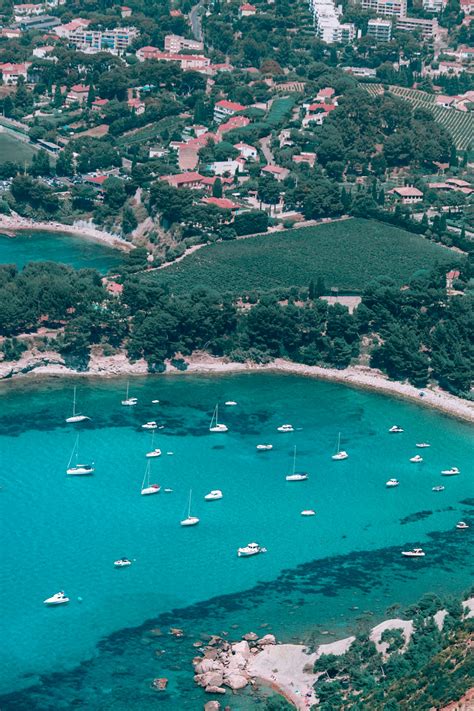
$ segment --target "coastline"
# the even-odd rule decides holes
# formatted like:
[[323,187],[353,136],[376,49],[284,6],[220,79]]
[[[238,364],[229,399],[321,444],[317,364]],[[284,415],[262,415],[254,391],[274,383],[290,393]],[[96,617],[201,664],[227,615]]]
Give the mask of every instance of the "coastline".
[[67,225],[53,221],[36,221],[16,215],[0,215],[0,232],[10,237],[14,238],[17,233],[25,230],[32,231],[42,231],[66,233],[79,237],[87,238],[106,245],[112,248],[124,251],[130,251],[134,249],[134,245],[119,236],[95,228],[89,223],[76,223],[72,225]]

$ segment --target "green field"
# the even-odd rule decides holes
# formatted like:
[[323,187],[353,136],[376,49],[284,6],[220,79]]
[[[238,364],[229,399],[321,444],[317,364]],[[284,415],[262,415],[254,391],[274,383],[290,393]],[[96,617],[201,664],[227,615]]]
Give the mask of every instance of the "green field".
[[30,162],[36,150],[33,146],[18,139],[12,134],[5,131],[0,131],[0,162],[13,161],[17,163]]
[[383,223],[361,219],[342,221],[206,246],[166,269],[153,272],[150,277],[170,286],[175,293],[185,293],[202,286],[236,294],[251,290],[268,289],[293,286],[308,286],[311,279],[323,278],[327,288],[334,287],[349,291],[360,291],[373,279],[379,276],[389,276],[402,286],[418,270],[432,267],[436,262],[459,263],[463,257],[422,237]]

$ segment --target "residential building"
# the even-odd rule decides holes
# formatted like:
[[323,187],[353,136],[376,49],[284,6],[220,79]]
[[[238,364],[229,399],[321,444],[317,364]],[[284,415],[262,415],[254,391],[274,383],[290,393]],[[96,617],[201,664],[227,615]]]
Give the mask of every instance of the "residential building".
[[134,112],[136,116],[140,116],[144,113],[146,108],[145,103],[139,98],[130,98],[127,102],[128,107]]
[[460,0],[460,6],[461,10],[465,15],[469,15],[474,14],[474,0]]
[[292,157],[292,161],[297,164],[303,164],[303,163],[307,164],[311,167],[315,166],[317,155],[313,152],[303,152],[299,154]]
[[347,73],[357,77],[372,78],[376,78],[376,69],[369,67],[355,67],[347,66],[342,68],[342,70]]
[[306,128],[309,124],[318,125],[322,125],[325,119],[326,119],[330,112],[336,109],[336,105],[332,104],[314,103],[305,105],[306,110],[306,114],[302,121],[302,126]]
[[55,48],[52,44],[47,46],[43,46],[35,47],[32,52],[33,56],[34,56],[40,59],[45,59],[54,61],[58,61],[56,57],[50,57]]
[[167,182],[171,186],[179,189],[183,188],[194,189],[198,189],[202,187],[204,178],[199,173],[192,171],[175,175],[161,176],[160,180]]
[[371,11],[381,16],[386,16],[405,17],[407,12],[407,0],[360,0],[360,5],[363,10]]
[[222,209],[230,210],[234,212],[239,209],[239,205],[227,198],[203,197],[201,201],[206,204],[212,204]]
[[24,32],[34,30],[48,30],[52,29],[60,24],[60,20],[57,18],[50,15],[42,14],[44,15],[37,15],[21,18],[17,24],[20,30]]
[[368,20],[367,35],[374,38],[378,42],[387,42],[391,40],[392,24],[390,20],[378,18]]
[[223,135],[228,132],[234,129],[246,127],[250,124],[250,119],[244,116],[238,115],[230,117],[225,123],[220,124],[216,132],[216,135],[219,141],[223,139]]
[[434,35],[438,28],[438,23],[436,19],[415,18],[407,17],[402,17],[397,19],[396,26],[398,31],[399,30],[410,32],[419,32],[423,38],[428,38]]
[[435,102],[437,106],[441,106],[444,108],[452,108],[456,101],[457,97],[455,97],[444,95],[436,95]]
[[290,171],[287,169],[279,166],[273,165],[267,165],[262,168],[262,173],[272,175],[279,183],[288,177]]
[[56,26],[54,32],[58,37],[62,38],[69,39],[70,35],[79,29],[88,27],[90,20],[79,18],[75,18],[68,23]]
[[395,195],[393,196],[404,205],[408,205],[420,202],[423,200],[423,193],[416,188],[408,186],[402,187],[396,187],[389,191],[389,193]]
[[135,39],[139,36],[139,31],[133,27],[118,28],[106,30],[93,30],[83,27],[79,27],[69,33],[68,40],[72,44],[79,50],[93,53],[103,51],[107,51],[113,54],[119,55],[124,53]]
[[203,42],[195,40],[187,39],[181,36],[173,34],[165,35],[164,44],[164,48],[166,52],[173,53],[178,53],[184,50],[196,51],[201,52],[204,47]]
[[230,159],[229,160],[219,161],[215,161],[211,163],[209,167],[212,172],[217,176],[229,175],[230,176],[235,176],[235,174],[242,171],[244,167],[238,158],[234,160]]
[[130,17],[132,14],[132,10],[130,7],[126,6],[121,6],[120,10],[122,19],[124,19]]
[[72,86],[66,97],[66,103],[67,105],[75,103],[79,103],[82,104],[86,102],[88,97],[89,91],[89,87],[85,85],[81,84],[77,84]]
[[96,98],[92,103],[91,107],[92,111],[98,112],[102,112],[107,104],[109,103],[109,99]]
[[136,55],[139,61],[154,60],[158,61],[173,62],[178,62],[184,71],[188,70],[201,71],[208,70],[210,66],[210,59],[202,55],[194,55],[180,54],[164,52],[152,46],[145,46],[136,51]]
[[320,90],[319,90],[316,96],[316,101],[324,103],[332,103],[333,99],[335,95],[335,89],[331,87],[326,87]]
[[45,8],[42,3],[37,4],[31,3],[27,3],[23,4],[15,4],[13,7],[13,11],[14,17],[16,22],[20,22],[23,17],[30,17],[36,15],[40,15],[44,13]]
[[257,8],[251,4],[247,3],[243,3],[239,8],[239,17],[245,17],[254,16],[257,12]]
[[28,69],[32,64],[27,62],[23,63],[8,63],[0,63],[0,70],[3,84],[8,85],[16,85],[20,76],[27,82]]
[[470,47],[465,45],[458,46],[458,49],[456,55],[460,61],[470,61],[474,60],[474,47]]
[[423,0],[423,10],[430,13],[437,14],[441,12],[446,6],[448,0]]
[[249,159],[256,160],[258,157],[258,152],[255,147],[241,142],[234,145],[234,148],[238,150],[241,156],[245,159]]
[[317,37],[328,43],[349,43],[356,37],[356,27],[351,23],[342,24],[339,19],[340,10],[337,10],[333,0],[309,0],[310,11],[312,10],[314,23]]
[[216,103],[214,109],[214,122],[220,123],[225,120],[237,113],[247,108],[239,103],[226,100],[221,100]]

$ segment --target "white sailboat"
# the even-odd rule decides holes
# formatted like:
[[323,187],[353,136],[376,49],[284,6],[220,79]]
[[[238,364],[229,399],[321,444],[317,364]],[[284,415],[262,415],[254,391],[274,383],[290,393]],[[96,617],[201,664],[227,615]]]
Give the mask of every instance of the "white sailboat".
[[409,551],[402,551],[401,554],[402,556],[407,557],[413,558],[418,557],[423,557],[425,556],[425,552],[420,548],[415,548]]
[[192,494],[192,490],[190,490],[188,508],[188,515],[186,519],[181,520],[180,525],[183,526],[193,526],[199,523],[199,518],[192,516],[191,515],[191,506]]
[[141,496],[147,495],[157,494],[160,490],[160,485],[156,484],[150,484],[151,464],[148,460],[146,467],[141,489]]
[[394,425],[389,429],[389,433],[402,433],[404,432],[403,428],[398,425]]
[[296,472],[296,446],[294,447],[293,466],[292,473],[286,476],[286,481],[303,481],[308,479],[308,474],[305,472]]
[[268,451],[273,449],[273,445],[271,444],[259,444],[255,446],[258,451]]
[[129,397],[129,381],[127,381],[126,394],[125,399],[121,401],[122,406],[135,406],[139,400],[135,397]]
[[441,473],[444,476],[453,476],[461,474],[459,468],[455,467],[451,467],[450,469],[442,470]]
[[338,441],[336,453],[332,456],[332,460],[338,461],[341,460],[347,459],[349,455],[346,451],[340,449],[341,435],[339,432],[338,437]]
[[209,431],[213,433],[224,433],[228,431],[228,427],[224,424],[218,422],[218,404],[216,404],[211,421],[209,428]]
[[155,433],[156,432],[152,431],[152,440],[151,445],[152,449],[144,455],[148,458],[155,458],[161,456],[162,451],[158,448],[153,447],[154,443]]
[[[95,469],[93,464],[82,464],[78,462],[79,456],[79,434],[78,434],[68,463],[66,471],[67,475],[73,475],[77,476],[86,475],[90,475],[94,473]],[[72,465],[73,459],[75,459],[75,463],[76,464]]]
[[73,392],[74,392],[73,397],[73,413],[71,417],[66,418],[66,422],[69,423],[74,423],[83,421],[91,419],[87,416],[80,414],[76,413],[76,387],[74,387]]

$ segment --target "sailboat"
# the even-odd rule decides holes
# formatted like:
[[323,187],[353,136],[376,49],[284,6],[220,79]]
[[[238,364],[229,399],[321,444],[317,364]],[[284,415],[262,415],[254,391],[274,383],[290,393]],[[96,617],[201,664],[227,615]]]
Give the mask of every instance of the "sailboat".
[[224,424],[218,424],[218,404],[216,404],[211,421],[209,428],[209,431],[213,433],[224,433],[228,431],[228,427]]
[[286,476],[286,481],[302,481],[308,479],[308,475],[306,472],[302,472],[296,473],[296,446],[294,447],[293,468],[292,473]]
[[[76,438],[75,444],[70,457],[66,472],[69,475],[76,475],[76,476],[93,474],[95,470],[93,464],[82,464],[78,463],[79,451],[79,433]],[[71,467],[74,457],[75,459],[75,464]]]
[[76,387],[74,387],[73,404],[73,413],[71,417],[66,418],[66,422],[69,423],[74,423],[83,421],[87,420],[91,419],[87,416],[81,414],[77,414],[76,411]]
[[134,406],[138,403],[138,399],[134,397],[129,397],[129,381],[127,381],[126,395],[124,400],[120,401],[123,406]]
[[188,508],[188,515],[186,519],[181,520],[180,525],[183,526],[193,526],[199,523],[199,518],[192,516],[191,515],[191,506],[192,494],[192,490],[190,490]]
[[144,455],[148,458],[153,458],[161,456],[161,450],[158,448],[153,448],[155,433],[156,432],[152,431],[152,444],[151,442],[152,449]]
[[141,489],[141,495],[149,495],[158,493],[160,490],[160,485],[156,484],[150,484],[151,463],[152,462],[148,461],[146,467]]
[[347,459],[349,455],[346,451],[340,449],[341,437],[341,433],[339,433],[338,437],[338,441],[336,453],[332,456],[332,460],[336,460],[335,461]]

